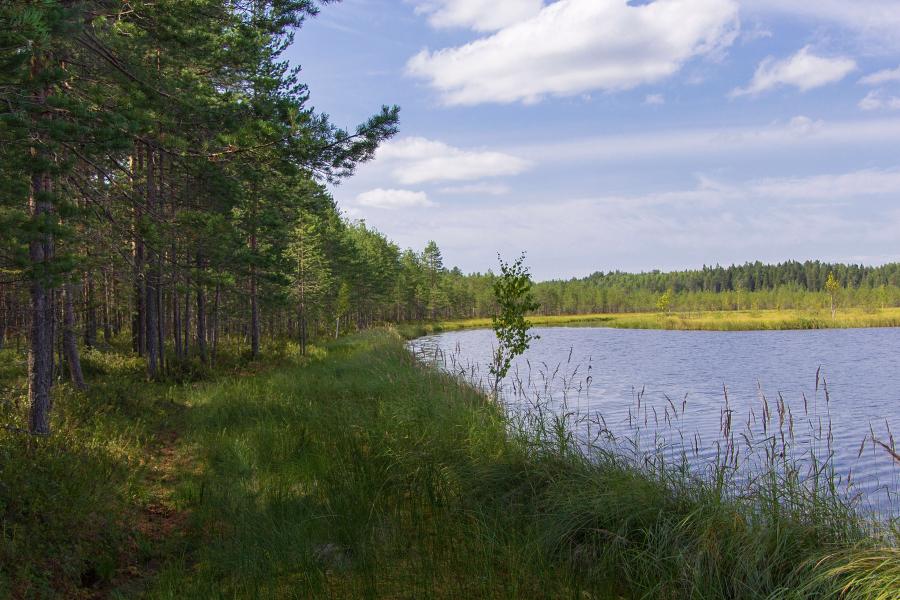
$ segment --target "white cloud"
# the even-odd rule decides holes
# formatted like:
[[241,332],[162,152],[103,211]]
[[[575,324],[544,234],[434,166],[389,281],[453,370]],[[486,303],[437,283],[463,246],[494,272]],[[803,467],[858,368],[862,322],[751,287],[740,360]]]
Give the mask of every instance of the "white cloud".
[[468,185],[444,187],[437,191],[442,194],[463,195],[480,195],[501,196],[510,193],[510,187],[504,184],[477,183]]
[[406,208],[423,207],[432,207],[437,205],[428,199],[427,193],[414,191],[398,189],[386,189],[378,188],[359,194],[356,199],[356,205],[364,207],[391,210]]
[[865,111],[884,110],[900,110],[900,97],[896,96],[887,96],[880,90],[876,90],[868,93],[858,104],[859,108]]
[[661,94],[650,94],[645,97],[644,102],[645,105],[661,105],[665,104],[665,97]]
[[543,0],[504,0],[497,2],[486,2],[482,0],[416,0],[416,13],[428,15],[428,22],[435,28],[465,27],[480,31],[495,31],[534,16],[544,7]]
[[890,200],[900,195],[900,168],[790,177],[721,182],[701,177],[695,186],[656,192],[574,198],[561,196],[552,203],[540,200],[449,205],[438,211],[413,211],[368,215],[366,220],[404,245],[421,248],[428,239],[438,239],[447,263],[458,264],[468,271],[483,270],[492,264],[496,251],[511,256],[527,247],[536,278],[562,277],[604,269],[686,268],[717,261],[723,264],[759,259],[765,261],[811,258],[848,261],[850,257],[896,255],[896,231],[900,224],[900,213]]
[[506,153],[481,150],[465,150],[440,142],[418,137],[409,137],[387,143],[377,151],[376,162],[388,166],[394,179],[405,185],[411,185],[439,181],[467,181],[490,177],[516,175],[526,170],[531,164],[527,161]]
[[851,59],[842,57],[830,58],[818,56],[812,53],[808,45],[789,58],[779,61],[772,57],[766,58],[758,67],[750,84],[745,88],[737,88],[732,92],[731,96],[755,95],[783,85],[790,85],[805,91],[840,81],[856,68],[856,63]]
[[742,43],[747,44],[761,39],[765,39],[773,37],[772,31],[764,27],[757,21],[751,28],[743,28],[740,37]]
[[791,119],[788,124],[787,131],[799,138],[813,135],[820,131],[824,126],[824,121],[820,120],[815,121],[808,117],[803,115],[799,115]]
[[889,47],[898,48],[898,37],[896,33],[900,25],[900,13],[896,0],[740,0],[744,14],[757,15],[764,13],[778,13],[810,20],[834,24],[840,28],[850,30],[857,33],[864,45],[873,50],[882,51]]
[[770,157],[787,153],[795,161],[799,150],[819,152],[831,148],[842,148],[842,153],[853,146],[870,150],[874,144],[888,144],[892,149],[900,137],[900,118],[862,119],[828,122],[799,115],[787,122],[777,122],[762,126],[686,129],[589,137],[556,142],[543,141],[508,149],[517,155],[541,164],[609,164],[632,163],[642,160],[654,162],[668,158],[699,160],[703,157],[762,155]]
[[444,103],[454,105],[471,105],[488,102],[535,102],[548,95],[567,96],[595,90],[616,91],[660,81],[678,72],[685,63],[698,56],[715,54],[732,44],[738,32],[738,7],[735,0],[657,0],[649,4],[631,5],[624,0],[559,0],[548,5],[531,18],[517,22],[491,35],[461,46],[432,51],[426,49],[409,60],[407,68],[409,74],[426,80],[441,93]]
[[831,174],[792,178],[763,179],[748,186],[748,192],[754,196],[763,196],[773,198],[799,200],[851,200],[866,196],[900,196],[900,171],[869,169],[840,174]]
[[900,67],[893,69],[887,69],[876,72],[866,76],[860,79],[859,83],[865,85],[880,85],[886,83],[900,81]]

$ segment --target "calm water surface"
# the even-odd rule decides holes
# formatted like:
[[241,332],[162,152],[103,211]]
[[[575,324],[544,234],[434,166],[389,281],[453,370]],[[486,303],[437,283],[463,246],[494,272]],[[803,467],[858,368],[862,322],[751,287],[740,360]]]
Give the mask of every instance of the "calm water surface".
[[[583,423],[578,427],[581,437],[595,436],[601,422],[612,434],[649,441],[651,447],[662,436],[669,447],[690,447],[693,461],[714,459],[727,401],[738,440],[742,431],[755,443],[779,434],[779,403],[784,405],[784,431],[793,426],[796,455],[805,455],[811,447],[821,458],[833,451],[833,463],[845,486],[850,477],[849,493],[860,495],[863,507],[897,512],[896,502],[889,497],[900,488],[900,467],[883,448],[872,442],[872,436],[890,445],[893,431],[900,432],[900,329],[732,332],[698,332],[575,327],[535,329],[540,337],[517,363],[504,388],[505,401],[511,405],[529,402],[514,391],[518,380],[531,389],[553,389],[552,408],[561,411],[562,395],[566,395],[566,411],[593,416],[593,426]],[[494,338],[491,330],[473,330],[423,337],[411,343],[413,351],[473,381],[486,380]]]

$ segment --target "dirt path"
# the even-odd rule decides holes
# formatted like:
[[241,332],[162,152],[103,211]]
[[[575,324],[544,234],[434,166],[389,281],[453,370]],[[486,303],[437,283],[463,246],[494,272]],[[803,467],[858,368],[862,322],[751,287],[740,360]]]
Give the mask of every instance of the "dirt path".
[[191,454],[181,443],[179,430],[169,429],[160,432],[148,451],[144,467],[146,474],[143,488],[149,495],[143,505],[135,507],[131,517],[134,521],[129,525],[133,533],[120,560],[116,574],[108,585],[94,591],[88,598],[108,598],[114,593],[127,598],[142,596],[168,557],[183,549],[188,531],[189,512],[178,507],[174,496],[179,477],[192,470],[195,463]]

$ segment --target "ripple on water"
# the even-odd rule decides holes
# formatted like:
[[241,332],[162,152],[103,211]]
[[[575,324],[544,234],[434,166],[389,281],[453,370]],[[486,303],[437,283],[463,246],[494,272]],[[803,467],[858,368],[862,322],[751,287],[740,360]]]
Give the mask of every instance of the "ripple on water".
[[[826,456],[829,433],[835,471],[845,481],[851,473],[855,492],[862,493],[865,506],[884,511],[889,501],[885,490],[900,490],[900,467],[883,448],[872,442],[872,435],[890,445],[893,431],[900,431],[900,329],[883,328],[788,331],[718,332],[639,330],[575,327],[535,329],[540,337],[512,369],[531,388],[552,391],[557,405],[565,387],[568,406],[583,414],[601,415],[609,430],[619,436],[632,436],[639,427],[642,439],[652,442],[656,433],[675,445],[698,445],[696,460],[714,459],[726,404],[732,415],[732,430],[744,433],[755,444],[777,432],[781,405],[786,432],[793,421],[795,458],[812,450]],[[448,368],[465,372],[469,380],[486,376],[494,338],[491,330],[469,330],[424,337],[410,343],[414,350],[432,356],[440,350]],[[508,387],[504,395],[513,405],[520,400]],[[586,438],[589,429],[582,423],[580,434]],[[738,444],[746,444],[745,438],[738,436]]]

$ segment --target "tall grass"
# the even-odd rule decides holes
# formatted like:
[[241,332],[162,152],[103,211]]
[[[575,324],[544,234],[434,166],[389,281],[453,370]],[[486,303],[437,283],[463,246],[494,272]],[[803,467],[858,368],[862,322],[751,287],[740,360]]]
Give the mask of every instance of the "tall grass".
[[157,581],[152,597],[234,597],[661,598],[868,598],[874,588],[895,592],[896,564],[875,564],[868,556],[894,556],[891,536],[873,537],[869,523],[827,486],[814,490],[789,478],[760,480],[737,491],[727,469],[701,478],[677,464],[641,460],[614,449],[579,444],[566,420],[538,410],[514,417],[456,378],[411,360],[398,339],[385,333],[371,333],[330,345],[327,356],[270,376],[223,383],[193,398],[189,440],[198,450],[203,470],[182,480],[177,497],[195,517],[193,552],[169,564]]
[[[696,477],[676,463],[638,460],[626,453],[580,444],[570,422],[541,410],[511,416],[468,384],[413,359],[395,334],[378,330],[316,348],[306,360],[282,360],[276,370],[236,360],[229,376],[220,371],[215,382],[144,384],[135,360],[94,374],[96,397],[66,396],[59,440],[36,449],[15,437],[2,437],[0,445],[22,475],[7,480],[10,461],[3,461],[3,544],[4,592],[31,598],[105,593],[116,598],[845,598],[897,597],[897,554],[890,535],[874,537],[865,520],[827,494],[813,500],[807,491],[763,483],[737,494],[724,478]],[[167,540],[142,539],[131,522],[142,507],[161,499],[182,518]],[[160,431],[179,433],[171,472],[162,479],[152,477],[154,443]],[[67,551],[74,557],[62,576],[45,558],[64,559]],[[8,508],[15,497],[28,499],[30,510]],[[140,567],[139,582],[122,574],[134,565]],[[102,584],[81,581],[89,566]],[[72,577],[68,588],[52,577]],[[109,397],[100,391],[109,377]],[[139,558],[122,562],[131,551]]]
[[[113,348],[88,350],[82,354],[82,365],[90,390],[80,393],[60,378],[53,387],[53,434],[46,438],[28,436],[26,368],[24,352],[11,349],[0,351],[0,598],[68,598],[100,593],[122,582],[140,577],[169,551],[167,544],[151,539],[142,523],[145,512],[165,495],[157,476],[161,436],[174,437],[183,426],[185,398],[195,392],[200,381],[232,372],[252,373],[254,365],[242,359],[236,344],[225,341],[216,366],[202,365],[198,359],[171,366],[166,379],[148,383],[143,359],[129,354],[125,340],[117,340]],[[270,363],[278,364],[278,348],[269,348]]]

